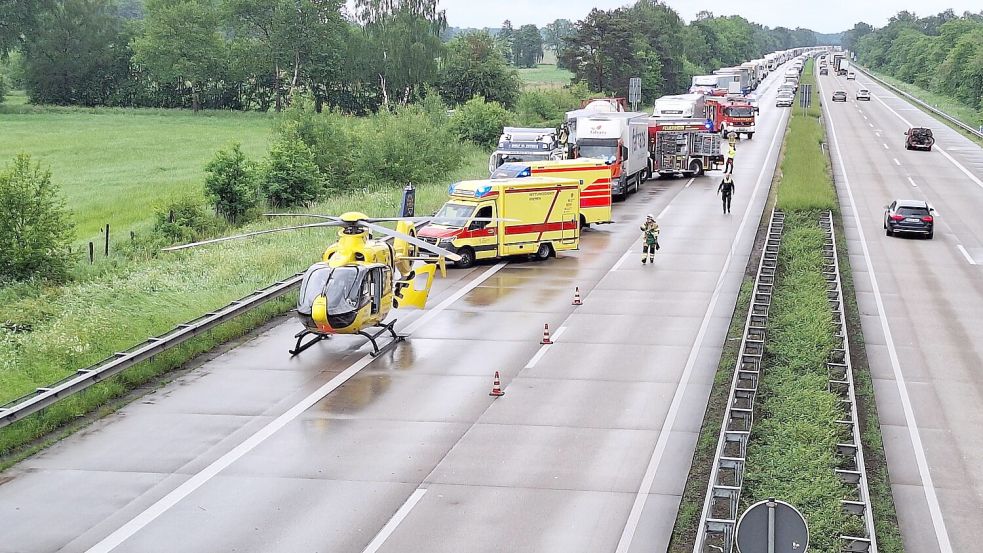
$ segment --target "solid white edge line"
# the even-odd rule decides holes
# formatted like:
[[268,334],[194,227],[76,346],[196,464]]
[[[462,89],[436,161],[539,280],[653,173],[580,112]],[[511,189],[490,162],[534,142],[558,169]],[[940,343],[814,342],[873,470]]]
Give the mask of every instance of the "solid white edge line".
[[404,519],[408,516],[413,507],[418,503],[427,492],[427,488],[417,488],[386,524],[363,551],[363,553],[376,553]]
[[627,251],[609,271],[612,272],[618,270],[627,260],[633,252],[634,248],[633,247]]
[[[341,373],[336,376],[228,452],[217,459],[87,550],[87,553],[108,553],[114,549],[199,488],[223,470],[258,446],[301,414],[346,382],[376,359],[367,353]],[[445,309],[500,270],[507,263],[503,262],[490,268],[405,329],[404,333],[409,333]]]
[[[933,148],[937,150],[945,157],[981,188],[983,188],[983,182],[941,147],[936,143]],[[890,111],[910,128],[915,126],[883,101],[878,98],[878,100],[884,107]]]
[[940,549],[942,553],[953,553],[939,503],[914,415],[910,398],[904,378],[875,273],[861,219],[845,167],[830,112],[824,107],[829,124],[830,137],[836,152],[843,182],[849,198],[853,215],[870,281],[893,371],[900,396],[906,423],[913,448],[916,462]]
[[971,265],[977,265],[976,261],[970,256],[968,252],[963,245],[957,243],[957,248]]
[[[722,286],[736,253],[737,247],[754,205],[754,199],[757,195],[766,172],[761,170],[743,217],[714,288],[710,301],[676,389],[653,452],[639,488],[637,492],[624,529],[615,553],[627,553],[638,526],[646,498],[649,494],[666,448],[686,389],[719,298]],[[788,120],[789,111],[784,110],[768,150],[763,166],[767,167],[774,151],[774,146],[779,136],[785,136],[783,131]]]
[[[526,369],[534,368],[537,363],[539,362],[553,344],[544,344],[536,353],[524,367]],[[551,341],[555,343],[567,328],[566,326],[561,326],[551,335]]]

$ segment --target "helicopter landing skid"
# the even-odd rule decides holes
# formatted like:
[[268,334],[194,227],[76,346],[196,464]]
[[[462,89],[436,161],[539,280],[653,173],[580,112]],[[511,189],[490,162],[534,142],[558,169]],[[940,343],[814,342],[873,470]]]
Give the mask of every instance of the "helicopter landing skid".
[[[293,356],[295,356],[321,341],[331,337],[328,335],[315,333],[305,329],[294,335],[297,340],[296,345],[294,349],[287,351]],[[302,344],[304,338],[309,335],[314,335],[313,338]]]
[[[405,335],[400,335],[395,332],[394,327],[396,319],[386,324],[375,325],[380,329],[372,334],[365,331],[359,331],[358,334],[368,339],[373,346],[372,357],[376,357],[388,351],[405,339]],[[377,339],[387,332],[391,335],[392,340],[380,348],[377,343]]]

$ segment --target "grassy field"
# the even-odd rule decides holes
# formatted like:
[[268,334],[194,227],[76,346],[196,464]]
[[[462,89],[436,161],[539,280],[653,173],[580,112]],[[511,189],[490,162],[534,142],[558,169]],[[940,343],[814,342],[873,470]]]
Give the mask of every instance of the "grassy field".
[[566,85],[570,83],[574,73],[567,70],[558,68],[554,65],[550,64],[540,64],[538,67],[518,69],[519,77],[526,86],[534,88],[558,88]]
[[167,197],[200,192],[204,174],[204,166],[218,150],[233,141],[241,142],[246,154],[256,158],[266,153],[272,133],[273,115],[232,112],[201,112],[197,114],[184,110],[55,108],[24,105],[21,93],[10,96],[0,110],[0,163],[6,163],[20,152],[25,152],[50,169],[74,213],[79,241],[91,240],[107,222],[121,236],[128,230],[145,227],[153,214],[153,206]]

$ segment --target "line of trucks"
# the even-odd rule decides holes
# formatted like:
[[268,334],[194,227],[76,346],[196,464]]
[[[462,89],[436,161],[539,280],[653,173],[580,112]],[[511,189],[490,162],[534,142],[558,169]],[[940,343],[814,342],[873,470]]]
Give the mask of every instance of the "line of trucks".
[[721,167],[725,160],[726,138],[753,137],[758,108],[745,95],[756,88],[769,73],[807,49],[801,48],[769,54],[762,59],[714,72],[715,81],[711,84],[708,76],[694,77],[689,94],[665,96],[656,100],[652,114],[630,111],[624,98],[598,98],[585,101],[579,109],[568,112],[560,128],[530,128],[506,127],[489,161],[490,179],[454,183],[449,190],[449,198],[430,224],[420,229],[418,237],[462,256],[456,266],[468,268],[479,260],[527,254],[545,260],[560,251],[578,249],[582,228],[612,222],[612,199],[624,200],[654,175],[698,176]]

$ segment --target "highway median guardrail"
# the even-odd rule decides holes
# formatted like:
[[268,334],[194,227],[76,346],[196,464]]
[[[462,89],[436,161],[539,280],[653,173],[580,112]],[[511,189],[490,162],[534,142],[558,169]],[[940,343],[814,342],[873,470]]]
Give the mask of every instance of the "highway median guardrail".
[[983,132],[951,116],[935,107],[907,92],[881,79],[875,75],[868,69],[854,63],[853,67],[855,67],[867,76],[881,85],[902,96],[912,102],[962,129],[978,138],[983,139]]

